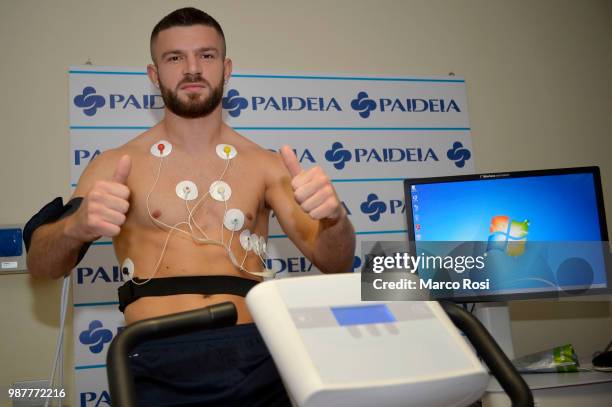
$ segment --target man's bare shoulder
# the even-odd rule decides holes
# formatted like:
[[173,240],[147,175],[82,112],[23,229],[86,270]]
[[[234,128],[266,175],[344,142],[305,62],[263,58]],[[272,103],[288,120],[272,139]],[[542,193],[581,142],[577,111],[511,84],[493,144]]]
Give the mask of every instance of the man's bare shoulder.
[[102,158],[97,165],[104,167],[111,166],[114,170],[114,166],[119,159],[124,155],[129,155],[134,158],[143,155],[147,155],[153,143],[160,140],[160,126],[158,125],[138,135],[124,144],[114,148],[106,150],[98,157],[94,160],[92,160],[92,163]]
[[115,148],[106,150],[91,161],[83,172],[80,178],[73,196],[84,196],[96,181],[107,181],[111,180],[118,163],[122,156],[128,155],[135,160],[149,150],[151,144],[155,141],[156,133],[155,127],[132,139],[126,143]]
[[159,124],[135,137],[126,143],[112,150],[106,150],[114,154],[124,155],[126,154],[135,156],[148,153],[152,145],[163,138],[161,134],[161,130]]

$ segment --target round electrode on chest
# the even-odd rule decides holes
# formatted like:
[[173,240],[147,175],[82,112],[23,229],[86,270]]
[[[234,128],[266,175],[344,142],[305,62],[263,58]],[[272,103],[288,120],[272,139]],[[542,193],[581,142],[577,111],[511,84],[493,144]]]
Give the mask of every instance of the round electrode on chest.
[[133,261],[129,258],[126,258],[122,264],[121,268],[121,272],[124,279],[131,280],[133,279],[134,275],[134,271],[135,269]]
[[152,145],[150,151],[153,156],[158,157],[166,157],[171,153],[172,149],[172,144],[165,140],[160,140]]
[[249,230],[245,229],[240,235],[239,240],[240,238],[240,243],[242,247],[245,251],[247,251],[251,250],[251,246],[250,237],[251,234]]
[[223,202],[229,200],[231,195],[232,191],[229,185],[222,181],[216,181],[211,184],[209,191],[212,198],[218,201]]
[[260,253],[260,242],[259,237],[258,235],[253,233],[253,234],[250,235],[250,242],[251,248],[255,254],[259,255]]
[[216,147],[216,152],[219,157],[225,160],[229,160],[234,158],[237,154],[237,150],[232,145],[226,144],[218,144]]
[[227,229],[232,231],[236,231],[240,230],[243,226],[245,217],[243,212],[238,209],[232,208],[227,211],[224,218],[224,225]]
[[175,190],[178,197],[186,201],[190,201],[196,199],[198,195],[198,190],[196,185],[194,182],[187,180],[178,183]]
[[263,256],[267,256],[267,243],[264,237],[265,236],[260,236],[259,241],[259,254]]

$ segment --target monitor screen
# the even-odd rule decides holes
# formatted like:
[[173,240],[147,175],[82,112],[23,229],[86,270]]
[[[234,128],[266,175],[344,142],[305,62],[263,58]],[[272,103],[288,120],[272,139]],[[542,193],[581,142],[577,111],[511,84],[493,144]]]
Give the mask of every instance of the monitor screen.
[[578,168],[405,180],[409,240],[415,253],[423,255],[445,256],[482,255],[484,268],[460,272],[432,268],[419,270],[419,276],[450,280],[466,278],[488,283],[486,290],[458,289],[444,292],[442,296],[460,301],[499,300],[556,296],[562,294],[600,293],[608,287],[609,276],[606,270],[606,260],[609,250],[599,171],[597,167]]

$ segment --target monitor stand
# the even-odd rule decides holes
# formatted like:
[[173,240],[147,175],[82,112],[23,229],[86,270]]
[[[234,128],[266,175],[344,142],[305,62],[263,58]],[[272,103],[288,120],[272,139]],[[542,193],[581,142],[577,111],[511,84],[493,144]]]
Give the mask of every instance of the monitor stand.
[[474,314],[494,338],[507,357],[511,360],[515,357],[513,348],[511,331],[509,309],[508,304],[504,302],[492,302],[490,303],[478,303],[474,312]]

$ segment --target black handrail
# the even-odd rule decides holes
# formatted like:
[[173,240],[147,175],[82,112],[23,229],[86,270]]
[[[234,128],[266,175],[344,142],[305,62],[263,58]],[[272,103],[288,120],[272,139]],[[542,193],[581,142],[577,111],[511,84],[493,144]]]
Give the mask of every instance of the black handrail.
[[530,407],[534,406],[534,402],[532,392],[521,376],[493,338],[480,322],[470,313],[453,303],[444,301],[439,302],[452,321],[468,338],[511,400],[513,407]]
[[113,340],[109,348],[107,356],[107,376],[112,405],[123,407],[133,407],[137,406],[134,381],[128,356],[137,345],[145,341],[192,332],[202,329],[220,328],[235,325],[237,318],[237,311],[235,305],[229,301],[201,309],[155,318],[140,321],[126,327]]

